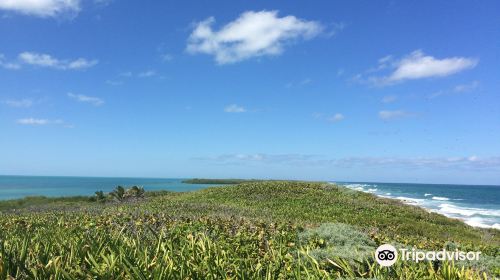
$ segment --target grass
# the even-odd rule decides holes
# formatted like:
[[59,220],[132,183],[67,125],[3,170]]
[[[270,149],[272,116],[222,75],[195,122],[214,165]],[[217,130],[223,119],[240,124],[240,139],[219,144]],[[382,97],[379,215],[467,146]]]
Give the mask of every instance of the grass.
[[[100,203],[87,198],[48,198],[33,200],[34,204],[28,206],[29,199],[20,203],[0,202],[0,279],[11,277],[18,279],[334,279],[338,277],[353,278],[402,279],[486,279],[500,276],[499,258],[500,238],[499,231],[472,228],[459,221],[391,200],[322,183],[273,181],[269,182],[247,182],[232,186],[215,187],[193,192],[181,193],[159,192],[146,194],[144,198],[121,202],[110,200]],[[482,263],[417,263],[399,261],[392,268],[382,268],[374,262],[372,253],[375,247],[385,242],[427,249],[441,249],[446,246],[453,246],[462,250],[481,250],[486,257]],[[5,208],[17,206],[16,211]]]
[[40,206],[57,204],[76,205],[89,201],[89,197],[84,196],[62,197],[56,197],[34,196],[29,196],[24,198],[4,201],[0,201],[0,211],[6,211],[16,209],[23,209],[23,208]]

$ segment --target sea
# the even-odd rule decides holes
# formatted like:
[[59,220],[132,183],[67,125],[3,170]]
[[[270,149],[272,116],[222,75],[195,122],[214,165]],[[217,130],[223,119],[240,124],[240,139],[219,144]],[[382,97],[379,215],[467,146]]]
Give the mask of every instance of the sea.
[[[460,219],[473,227],[493,228],[500,229],[500,186],[484,185],[421,184],[405,183],[344,182],[343,182],[332,182],[354,190],[370,193],[378,196],[400,200],[405,203],[415,205],[446,216]],[[148,191],[163,190],[180,192],[191,191],[206,188],[214,185],[182,183],[183,178],[139,178],[83,177],[27,176],[0,176],[0,200],[18,199],[28,196],[46,196],[50,197],[65,196],[87,196],[92,195],[97,191],[111,192],[118,185],[126,187],[137,185],[142,186]]]
[[178,178],[131,178],[109,177],[77,177],[55,176],[0,176],[0,200],[16,199],[31,196],[45,196],[50,197],[73,196],[85,196],[94,195],[96,191],[110,192],[117,186],[130,187],[135,185],[144,187],[146,191],[152,191],[165,190],[179,192],[192,191],[209,187],[214,185],[200,184],[189,184],[181,182],[186,179]]
[[419,206],[433,212],[439,213],[448,217],[455,218],[462,220],[469,225],[476,227],[500,229],[500,186],[488,185],[464,185],[442,184],[425,184],[403,183],[343,182],[334,182],[337,184],[355,190],[373,194],[382,197],[396,199],[408,204]]

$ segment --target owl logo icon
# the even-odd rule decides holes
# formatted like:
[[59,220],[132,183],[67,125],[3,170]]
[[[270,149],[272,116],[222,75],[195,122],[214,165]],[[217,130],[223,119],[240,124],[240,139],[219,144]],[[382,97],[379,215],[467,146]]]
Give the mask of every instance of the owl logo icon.
[[389,244],[383,244],[376,249],[375,256],[376,261],[382,266],[386,267],[391,266],[397,261],[397,251],[395,247]]

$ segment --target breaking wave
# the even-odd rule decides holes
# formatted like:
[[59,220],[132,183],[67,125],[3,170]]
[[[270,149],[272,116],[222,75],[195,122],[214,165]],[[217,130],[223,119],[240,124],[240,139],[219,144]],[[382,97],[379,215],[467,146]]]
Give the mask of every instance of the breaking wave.
[[[347,188],[376,195],[380,197],[395,199],[399,200],[406,204],[419,206],[433,212],[439,213],[448,217],[462,220],[469,225],[475,227],[500,229],[500,209],[496,208],[496,205],[491,205],[493,209],[479,207],[464,203],[464,198],[453,198],[453,195],[441,196],[437,196],[430,193],[408,193],[404,185],[396,189],[392,185],[389,189],[383,184],[349,183],[344,184],[340,184]],[[442,190],[437,192],[443,193]]]

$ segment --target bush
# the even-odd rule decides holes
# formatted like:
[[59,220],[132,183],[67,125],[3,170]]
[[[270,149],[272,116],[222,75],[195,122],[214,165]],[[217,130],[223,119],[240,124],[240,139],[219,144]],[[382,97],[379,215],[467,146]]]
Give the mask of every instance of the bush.
[[337,258],[341,258],[347,260],[352,265],[365,259],[370,257],[376,248],[376,244],[364,233],[349,225],[340,223],[326,223],[316,228],[307,230],[299,234],[299,241],[304,246],[309,245],[312,249],[310,252],[311,256],[320,261],[324,261],[328,259],[332,260]]
[[145,194],[145,191],[143,187],[134,186],[126,190],[125,196],[128,197],[139,198],[143,198]]
[[122,186],[118,186],[109,194],[117,200],[121,202],[125,197],[125,190]]
[[106,201],[106,197],[104,193],[102,192],[104,191],[96,191],[95,194],[95,201],[100,202],[104,202]]

